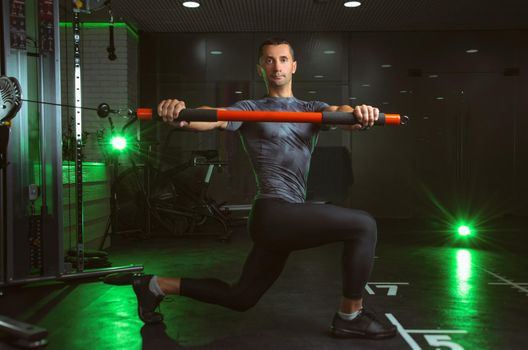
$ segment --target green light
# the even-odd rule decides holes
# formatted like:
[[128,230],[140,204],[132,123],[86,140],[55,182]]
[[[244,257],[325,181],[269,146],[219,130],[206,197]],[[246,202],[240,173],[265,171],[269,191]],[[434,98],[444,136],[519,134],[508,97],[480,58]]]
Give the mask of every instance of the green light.
[[471,234],[471,230],[469,226],[463,225],[462,225],[458,227],[457,231],[460,236],[467,236]]
[[[113,25],[116,28],[120,28],[125,27],[128,31],[135,39],[139,39],[139,33],[137,29],[130,24],[129,23],[121,22],[114,22]],[[82,22],[81,24],[81,28],[106,28],[110,26],[110,23],[106,22]],[[73,23],[69,22],[61,22],[60,21],[59,26],[63,28],[71,28]]]
[[114,136],[111,140],[112,147],[117,150],[121,151],[125,149],[127,145],[127,142],[125,138],[121,136]]

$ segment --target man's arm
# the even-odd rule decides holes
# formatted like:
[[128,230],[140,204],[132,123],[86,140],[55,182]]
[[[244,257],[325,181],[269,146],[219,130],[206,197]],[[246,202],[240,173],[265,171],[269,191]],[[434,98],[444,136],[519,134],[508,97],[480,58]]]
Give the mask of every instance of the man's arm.
[[350,131],[355,130],[359,130],[365,128],[371,127],[378,118],[379,114],[379,110],[374,107],[365,105],[357,106],[354,108],[348,105],[344,105],[340,106],[330,106],[326,107],[323,111],[336,112],[353,112],[358,122],[357,124],[349,125],[338,125],[341,129]]
[[[171,123],[176,123],[182,128],[198,131],[204,131],[216,129],[226,129],[228,121],[206,122],[195,122],[178,121],[177,119],[180,111],[186,108],[184,101],[174,100],[162,100],[158,106],[158,115],[162,117],[163,121]],[[197,109],[224,109],[222,108],[215,108],[206,106],[202,106]]]

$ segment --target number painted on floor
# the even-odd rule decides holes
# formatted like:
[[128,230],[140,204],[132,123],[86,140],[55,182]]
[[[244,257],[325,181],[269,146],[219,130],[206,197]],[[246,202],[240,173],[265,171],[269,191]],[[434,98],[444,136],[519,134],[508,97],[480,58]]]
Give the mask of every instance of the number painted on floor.
[[380,289],[383,288],[389,289],[387,291],[387,296],[396,296],[397,294],[398,286],[396,285],[375,285],[375,286]]
[[464,348],[460,345],[452,341],[451,342],[451,337],[447,335],[424,335],[424,337],[429,345],[434,347],[438,350],[443,350],[438,347],[447,347],[448,349],[457,350],[464,350]]
[[378,289],[387,289],[386,295],[389,296],[396,296],[398,291],[398,286],[401,285],[409,285],[409,283],[407,282],[369,282],[365,287],[365,289],[369,295],[374,295],[376,294],[372,286],[374,286]]

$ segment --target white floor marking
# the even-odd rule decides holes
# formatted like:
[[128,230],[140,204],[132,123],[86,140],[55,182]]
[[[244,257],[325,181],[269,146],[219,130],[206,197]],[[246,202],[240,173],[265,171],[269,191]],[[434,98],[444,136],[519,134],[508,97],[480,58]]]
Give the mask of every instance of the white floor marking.
[[370,287],[368,284],[364,286],[366,287],[365,288],[369,295],[374,295],[375,293]]
[[443,334],[447,333],[452,334],[467,334],[467,331],[463,330],[443,330],[433,329],[435,330],[429,329],[431,330],[423,329],[408,329],[406,330],[408,333],[419,334],[423,333],[438,334]]
[[513,287],[514,288],[519,290],[520,291],[527,293],[527,297],[528,295],[528,288],[525,288],[521,285],[526,285],[526,283],[516,283],[505,278],[497,274],[492,272],[485,269],[482,269],[486,272],[490,274],[496,278],[500,280],[504,283]]
[[397,285],[374,285],[378,288],[381,289],[385,288],[388,289],[387,294],[387,296],[396,296],[398,288]]
[[409,283],[407,282],[368,282],[365,288],[369,295],[375,295],[375,291],[369,286],[373,284],[376,288],[381,289],[388,289],[386,296],[396,296],[397,294],[398,289],[398,285],[409,285]]
[[[433,347],[438,346],[446,346],[454,350],[465,349],[457,343],[451,341],[451,338],[446,334],[467,334],[468,332],[464,330],[451,330],[429,329],[405,329],[398,321],[393,314],[389,313],[384,314],[390,322],[397,327],[397,329],[400,334],[413,350],[420,350],[422,349],[418,343],[414,340],[410,334],[424,334],[424,337],[428,344]],[[438,336],[433,334],[440,334]],[[438,347],[437,350],[441,350]]]
[[390,322],[397,327],[397,329],[400,334],[407,342],[413,350],[421,350],[421,348],[396,319],[391,313],[386,313],[385,315]]

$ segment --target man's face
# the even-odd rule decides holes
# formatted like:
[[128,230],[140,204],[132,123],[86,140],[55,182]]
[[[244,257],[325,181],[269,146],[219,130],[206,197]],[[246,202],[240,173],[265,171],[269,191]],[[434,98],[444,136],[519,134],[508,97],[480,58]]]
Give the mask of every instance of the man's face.
[[263,48],[262,56],[260,58],[259,65],[257,66],[259,75],[267,80],[270,87],[279,87],[284,86],[290,83],[297,67],[297,62],[293,60],[289,45],[285,44],[278,45],[268,45]]

